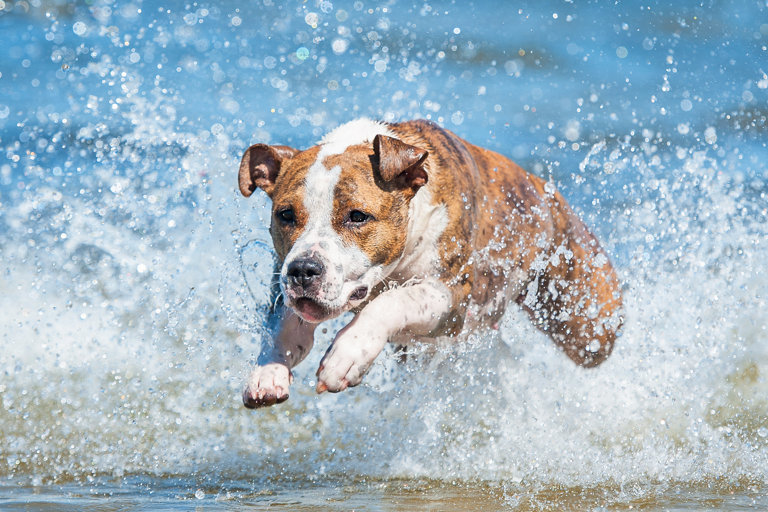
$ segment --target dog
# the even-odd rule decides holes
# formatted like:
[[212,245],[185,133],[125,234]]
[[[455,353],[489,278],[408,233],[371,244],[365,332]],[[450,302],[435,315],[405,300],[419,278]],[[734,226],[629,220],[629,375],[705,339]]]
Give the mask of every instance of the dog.
[[360,118],[332,130],[316,146],[300,151],[287,146],[256,144],[246,149],[239,167],[239,191],[248,198],[258,187],[272,200],[271,235],[280,264],[279,287],[285,305],[273,346],[263,353],[249,377],[243,396],[245,407],[256,408],[286,401],[292,379],[291,369],[310,352],[316,325],[350,310],[355,316],[336,336],[317,369],[316,392],[338,392],[358,384],[387,342],[429,341],[475,329],[495,327],[510,303],[521,305],[535,325],[550,336],[573,362],[591,368],[609,357],[622,324],[621,284],[603,248],[552,184],[523,170],[504,156],[469,143],[431,121],[419,120],[391,124]]

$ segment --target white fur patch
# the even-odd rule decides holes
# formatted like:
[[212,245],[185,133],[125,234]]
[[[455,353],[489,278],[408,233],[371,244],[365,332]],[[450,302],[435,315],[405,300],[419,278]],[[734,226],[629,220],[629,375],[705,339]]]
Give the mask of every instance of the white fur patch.
[[305,179],[304,204],[308,214],[309,221],[305,233],[316,230],[321,232],[332,231],[331,225],[334,196],[334,191],[339,179],[341,168],[337,166],[329,170],[322,164],[322,158],[318,157],[309,170]]
[[[325,268],[323,283],[315,299],[331,309],[339,310],[347,305],[350,295],[359,287],[363,285],[371,289],[378,280],[380,273],[378,267],[370,268],[370,262],[364,253],[358,247],[345,244],[340,235],[332,228],[335,189],[338,183],[342,167],[336,166],[328,170],[322,161],[330,154],[324,146],[319,153],[316,161],[310,166],[304,182],[304,203],[308,216],[308,221],[303,231],[286,257],[282,272],[284,280],[289,265],[292,261],[311,255],[322,263]],[[288,290],[284,290],[288,299],[292,298]]]
[[323,146],[318,156],[318,160],[331,155],[341,154],[349,147],[355,145],[373,141],[376,135],[396,136],[389,129],[387,124],[367,118],[360,118],[341,125],[325,135],[319,143]]
[[438,240],[448,224],[448,214],[444,204],[433,204],[431,194],[427,186],[419,189],[409,206],[409,217],[406,242],[402,257],[395,263],[394,276],[400,279],[422,278],[432,274],[439,259]]
[[323,158],[319,157],[310,168],[305,180],[304,203],[308,216],[308,221],[303,231],[286,257],[283,268],[285,274],[291,261],[312,255],[321,261],[326,269],[322,289],[317,299],[327,304],[345,300],[347,297],[339,297],[345,276],[336,270],[337,266],[349,258],[343,253],[348,252],[339,235],[332,227],[334,193],[341,171],[340,167],[336,166],[329,170],[321,163]]

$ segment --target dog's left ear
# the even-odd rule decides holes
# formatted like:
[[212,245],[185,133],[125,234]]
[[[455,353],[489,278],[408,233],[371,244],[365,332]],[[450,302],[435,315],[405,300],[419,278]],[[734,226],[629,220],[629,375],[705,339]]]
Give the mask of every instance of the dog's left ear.
[[428,151],[407,144],[395,138],[379,134],[374,137],[373,146],[380,176],[386,182],[394,182],[397,186],[417,189],[427,183],[428,177],[423,165],[428,155]]

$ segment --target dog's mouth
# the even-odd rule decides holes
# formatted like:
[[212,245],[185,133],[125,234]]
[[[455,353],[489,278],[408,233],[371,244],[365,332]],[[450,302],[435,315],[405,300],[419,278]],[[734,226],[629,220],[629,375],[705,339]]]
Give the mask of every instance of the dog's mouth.
[[312,323],[319,323],[323,321],[337,316],[345,310],[355,306],[360,302],[367,298],[369,291],[368,286],[359,286],[349,295],[346,306],[339,309],[332,308],[314,299],[305,296],[293,300],[291,306],[305,321]]
[[331,317],[334,316],[329,308],[314,300],[306,297],[302,297],[293,301],[293,309],[306,321],[312,323],[318,323]]

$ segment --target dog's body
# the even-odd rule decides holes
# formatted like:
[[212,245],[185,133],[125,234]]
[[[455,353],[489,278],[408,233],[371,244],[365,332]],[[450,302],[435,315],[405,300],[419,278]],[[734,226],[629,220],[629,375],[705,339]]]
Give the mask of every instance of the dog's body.
[[596,366],[610,354],[621,322],[620,284],[601,246],[551,184],[529,174],[503,156],[470,144],[427,120],[388,124],[359,119],[330,132],[319,145],[301,152],[284,146],[253,145],[243,155],[239,175],[240,191],[246,196],[261,187],[273,201],[271,232],[281,266],[280,285],[287,307],[274,346],[265,363],[254,368],[244,393],[244,404],[252,408],[287,400],[292,368],[306,356],[312,346],[315,325],[351,309],[356,315],[339,333],[318,368],[317,391],[339,391],[358,384],[387,341],[401,342],[455,335],[463,330],[496,325],[508,303],[516,300],[571,359],[584,366]]

